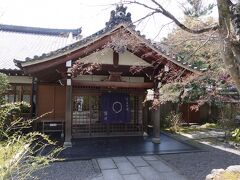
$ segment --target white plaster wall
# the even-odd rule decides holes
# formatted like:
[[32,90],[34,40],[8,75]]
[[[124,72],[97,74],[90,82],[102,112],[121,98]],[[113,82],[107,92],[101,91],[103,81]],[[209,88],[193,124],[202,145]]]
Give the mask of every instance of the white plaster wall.
[[106,48],[104,49],[99,51],[91,54],[85,57],[80,59],[81,62],[87,63],[91,63],[108,64],[113,64],[113,50],[110,48]]
[[152,65],[148,63],[135,55],[128,51],[124,52],[126,53],[120,54],[119,55],[119,65],[127,65],[132,66],[136,65],[143,66],[150,66]]
[[[85,57],[80,59],[81,62],[87,63],[91,63],[108,64],[113,64],[113,50],[110,48],[106,48],[104,49],[99,51],[91,54]],[[125,65],[132,66],[136,65],[145,66],[151,66],[151,64],[150,64],[138,57],[132,53],[128,51],[127,51],[122,54],[120,52],[119,57],[119,65]]]

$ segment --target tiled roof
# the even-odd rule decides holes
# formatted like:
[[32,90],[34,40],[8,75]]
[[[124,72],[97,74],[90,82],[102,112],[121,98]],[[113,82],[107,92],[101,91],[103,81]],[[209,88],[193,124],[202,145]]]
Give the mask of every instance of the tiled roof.
[[[106,27],[102,29],[91,35],[62,48],[57,49],[59,50],[54,50],[50,52],[45,52],[39,56],[39,55],[34,56],[33,58],[28,56],[23,59],[17,59],[16,57],[15,61],[18,63],[31,62],[38,62],[47,58],[50,58],[72,50],[80,47],[98,38],[99,37],[103,36],[109,32],[113,31],[117,27],[118,27],[122,24],[127,25],[125,26],[135,27],[132,25],[131,14],[132,13],[126,13],[126,9],[128,8],[121,6],[123,5],[118,6],[117,4],[116,10],[112,10],[110,14],[110,18],[108,22],[105,23]],[[26,61],[21,61],[24,60]]]
[[20,26],[4,25],[0,25],[0,69],[20,69],[16,67],[13,61],[15,59],[24,59],[28,57],[34,58],[34,56],[53,51],[66,46],[72,43],[77,41],[77,39],[80,35],[81,29],[70,30],[68,29],[55,29],[39,28]]
[[30,64],[33,64],[53,59],[54,58],[61,56],[65,54],[68,54],[80,48],[85,46],[90,43],[104,36],[109,34],[122,26],[134,34],[138,37],[150,47],[155,51],[159,53],[164,57],[181,67],[193,72],[197,72],[207,70],[205,69],[200,69],[199,67],[195,67],[180,59],[175,56],[175,55],[168,52],[167,48],[161,46],[159,43],[153,42],[149,39],[146,39],[145,36],[140,34],[140,31],[136,31],[134,25],[132,24],[131,15],[130,13],[126,13],[126,8],[122,6],[117,6],[116,10],[111,11],[111,13],[110,20],[106,23],[106,27],[99,31],[87,37],[55,51],[49,52],[50,53],[45,53],[39,56],[35,56],[34,58],[25,57],[25,61],[18,61],[23,59],[16,59],[15,62],[21,64],[21,66],[26,66]]
[[[31,28],[27,27],[23,28],[17,27],[18,32],[5,28],[5,30],[0,31],[0,69],[12,69],[17,67],[13,64],[13,59],[16,64],[23,67],[31,64],[35,64],[50,60],[70,53],[91,43],[98,39],[103,37],[113,32],[117,29],[122,27],[125,28],[134,35],[156,52],[170,61],[176,64],[181,67],[193,72],[203,71],[207,69],[200,69],[199,67],[195,67],[185,61],[178,58],[173,54],[167,51],[167,49],[162,47],[159,43],[153,42],[149,39],[146,39],[145,36],[140,34],[140,31],[136,31],[131,19],[131,13],[126,13],[126,8],[122,6],[117,6],[116,10],[111,11],[111,15],[109,20],[106,24],[105,28],[83,39],[73,38],[66,37],[66,33],[71,32],[72,35],[74,33],[70,30],[66,30],[62,33],[58,34],[63,30],[50,29],[38,28]],[[81,28],[77,30],[81,32]]]
[[32,27],[22,26],[10,25],[0,24],[0,30],[5,31],[12,32],[27,33],[47,35],[64,36],[68,36],[70,32],[74,36],[78,36],[82,32],[81,28],[75,29],[56,29],[48,28]]

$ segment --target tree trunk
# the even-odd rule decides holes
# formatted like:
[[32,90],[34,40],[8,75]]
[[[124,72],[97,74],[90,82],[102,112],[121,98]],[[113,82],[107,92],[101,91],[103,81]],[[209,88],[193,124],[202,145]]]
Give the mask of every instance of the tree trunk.
[[240,92],[240,67],[238,62],[240,62],[238,58],[240,54],[239,48],[234,48],[233,40],[230,33],[231,21],[231,14],[229,4],[227,0],[217,0],[219,16],[219,34],[222,42],[221,45],[221,54],[227,69],[228,69],[230,74],[232,77],[239,92]]

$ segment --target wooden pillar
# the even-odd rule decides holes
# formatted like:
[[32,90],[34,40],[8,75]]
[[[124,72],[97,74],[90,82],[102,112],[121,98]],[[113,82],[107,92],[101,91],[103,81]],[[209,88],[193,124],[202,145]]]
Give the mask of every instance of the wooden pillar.
[[[32,79],[32,88],[30,104],[31,104],[31,118],[35,118],[36,116],[36,107],[37,91],[37,79],[38,78],[34,77]],[[36,131],[37,129],[37,123],[35,120],[33,123],[33,130]]]
[[[155,143],[159,144],[160,142],[160,103],[158,106],[152,109],[152,114],[153,130],[153,135],[152,142]],[[157,81],[154,82],[154,99],[158,100],[159,98],[159,89],[161,85],[161,84],[158,79]]]
[[147,134],[148,130],[148,108],[147,103],[146,101],[143,107],[143,126],[144,136],[146,132]]
[[72,141],[71,143],[72,137],[72,85],[71,72],[71,68],[68,68],[67,73],[67,78],[66,95],[66,100],[65,117],[65,136],[64,147],[71,147],[72,145]]
[[153,135],[152,142],[155,143],[160,143],[160,107],[157,107],[157,109],[153,109],[152,111],[152,115],[153,129]]

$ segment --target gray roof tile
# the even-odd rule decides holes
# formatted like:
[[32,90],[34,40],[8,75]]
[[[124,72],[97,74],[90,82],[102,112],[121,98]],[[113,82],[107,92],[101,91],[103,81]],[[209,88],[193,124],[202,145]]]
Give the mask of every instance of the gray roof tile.
[[11,25],[1,24],[0,27],[1,30],[11,32],[27,33],[47,35],[64,36],[68,36],[69,33],[72,33],[73,36],[79,36],[82,31],[82,29],[81,28],[75,29],[59,29],[45,28],[35,27],[21,26]]
[[[33,58],[41,55],[44,53],[48,53],[56,50],[66,46],[78,40],[74,36],[72,39],[70,35],[63,34],[65,35],[59,34],[60,30],[53,29],[39,28],[35,28],[30,27],[30,30],[28,29],[24,31],[18,25],[14,32],[13,28],[16,26],[11,27],[7,25],[8,28],[1,28],[4,25],[0,25],[0,69],[20,69],[16,67],[13,61],[15,59],[25,59],[26,57]],[[71,34],[71,31],[67,32]]]

